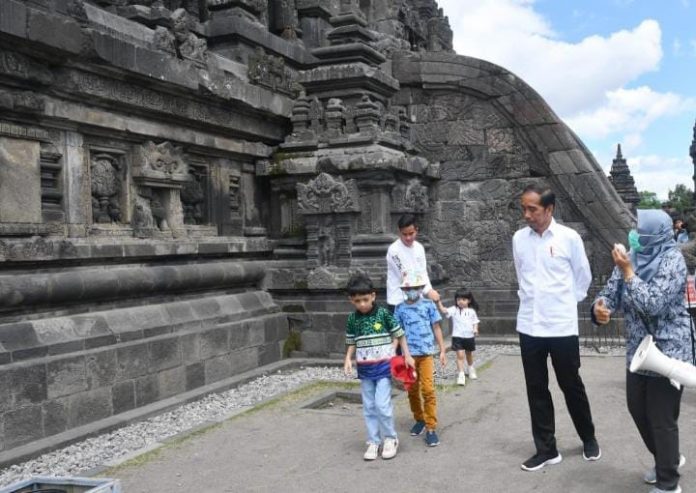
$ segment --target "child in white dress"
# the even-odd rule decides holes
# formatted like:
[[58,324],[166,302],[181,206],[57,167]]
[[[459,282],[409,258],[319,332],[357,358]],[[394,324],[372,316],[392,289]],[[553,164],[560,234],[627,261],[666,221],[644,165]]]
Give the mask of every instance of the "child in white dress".
[[[476,312],[478,306],[470,290],[460,289],[455,292],[455,306],[447,308],[439,301],[438,308],[442,315],[452,320],[452,340],[451,347],[456,352],[457,358],[456,362],[458,371],[457,385],[465,385],[467,374],[472,381],[478,378],[474,365],[475,338],[479,332],[479,320]],[[467,367],[465,367],[465,358]]]

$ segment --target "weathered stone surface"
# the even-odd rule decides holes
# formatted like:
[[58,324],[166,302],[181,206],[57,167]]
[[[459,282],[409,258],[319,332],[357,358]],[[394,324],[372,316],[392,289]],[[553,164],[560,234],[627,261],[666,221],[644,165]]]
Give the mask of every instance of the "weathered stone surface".
[[111,391],[107,388],[102,388],[71,395],[68,401],[68,426],[73,427],[78,426],[108,417],[113,414]]
[[87,390],[88,385],[86,378],[85,360],[82,356],[74,358],[66,358],[48,363],[47,366],[47,388],[48,398],[51,399],[76,393]]
[[40,147],[38,142],[24,141],[12,138],[0,137],[0,222],[13,223],[38,223],[42,222],[40,205],[41,199],[39,157]]
[[16,409],[16,410],[4,413],[5,438],[4,442],[7,448],[11,448],[43,437],[42,414],[42,409],[40,405],[34,405]]

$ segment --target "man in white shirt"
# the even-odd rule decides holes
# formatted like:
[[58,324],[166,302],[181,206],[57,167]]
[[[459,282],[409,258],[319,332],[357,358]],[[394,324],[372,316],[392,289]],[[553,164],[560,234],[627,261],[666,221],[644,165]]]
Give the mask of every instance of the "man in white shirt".
[[404,301],[404,296],[401,287],[403,277],[408,271],[422,273],[425,277],[426,284],[422,292],[424,296],[436,303],[440,300],[439,293],[432,288],[428,275],[426,258],[424,248],[416,239],[418,232],[417,218],[412,214],[403,214],[397,223],[399,230],[399,238],[389,246],[386,257],[387,263],[387,303],[393,314],[394,307]]
[[587,460],[598,460],[602,454],[596,439],[589,403],[579,371],[580,365],[577,304],[585,298],[591,281],[591,273],[581,237],[573,230],[554,221],[555,195],[550,189],[531,185],[524,189],[521,198],[523,216],[528,226],[516,232],[513,237],[513,256],[519,286],[518,293],[520,304],[517,317],[517,324],[536,454],[522,464],[522,469],[532,471],[561,462],[562,458],[556,447],[554,409],[551,395],[548,388],[548,374],[547,359],[550,354],[557,380],[566,400],[567,407],[577,432],[583,442],[583,457]]

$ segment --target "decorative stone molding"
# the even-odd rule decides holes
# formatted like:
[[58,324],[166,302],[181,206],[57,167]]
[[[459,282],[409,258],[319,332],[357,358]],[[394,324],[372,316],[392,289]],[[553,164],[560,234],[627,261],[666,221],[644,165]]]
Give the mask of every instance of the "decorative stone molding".
[[177,56],[181,58],[190,60],[198,65],[203,66],[207,63],[207,41],[198,37],[190,30],[190,23],[191,21],[189,13],[183,8],[179,8],[174,11],[171,16],[171,29],[174,39]]
[[189,166],[191,180],[186,182],[181,190],[181,200],[183,208],[184,220],[184,224],[189,225],[200,225],[206,222],[205,212],[206,194],[207,168],[200,166]]
[[149,141],[136,149],[132,173],[133,179],[140,184],[156,187],[175,188],[181,188],[183,184],[191,180],[187,163],[184,160],[182,147],[178,147],[167,141],[159,144]]
[[356,181],[352,179],[345,181],[341,178],[336,179],[327,173],[320,173],[316,179],[312,180],[307,184],[297,183],[298,206],[300,214],[329,214],[345,212],[359,212],[359,194]]

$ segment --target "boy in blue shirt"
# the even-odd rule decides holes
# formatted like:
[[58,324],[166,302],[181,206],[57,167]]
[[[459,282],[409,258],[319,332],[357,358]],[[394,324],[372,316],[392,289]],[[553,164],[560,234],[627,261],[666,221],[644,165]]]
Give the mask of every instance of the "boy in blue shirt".
[[358,376],[360,380],[364,415],[368,437],[368,447],[363,457],[366,460],[373,460],[377,458],[382,443],[382,459],[391,459],[397,454],[398,440],[394,424],[391,396],[391,372],[390,361],[393,356],[396,343],[400,344],[406,364],[412,368],[415,364],[409,353],[403,330],[386,308],[375,305],[376,293],[371,280],[363,274],[356,274],[349,279],[347,289],[351,302],[357,310],[348,317],[346,332],[347,349],[344,364],[344,372],[348,375],[352,374],[352,358],[355,353]]
[[424,274],[414,272],[406,272],[403,276],[401,286],[406,301],[397,305],[393,315],[404,330],[409,351],[414,360],[417,377],[415,382],[408,391],[410,407],[416,422],[410,430],[411,436],[417,436],[426,431],[425,442],[430,447],[439,445],[439,439],[436,432],[437,422],[437,408],[434,381],[434,365],[435,341],[438,345],[440,363],[444,368],[446,361],[445,347],[440,324],[441,317],[434,303],[430,300],[422,298],[421,293],[426,283]]

